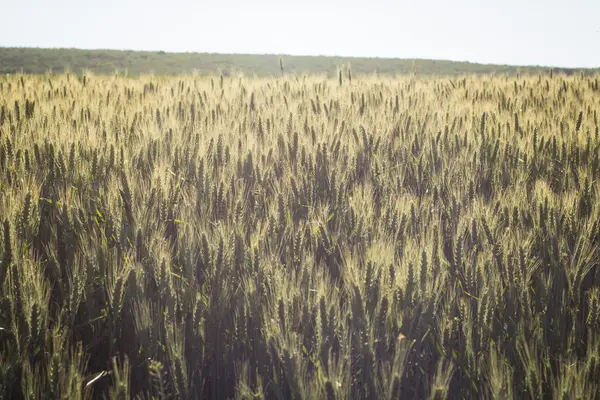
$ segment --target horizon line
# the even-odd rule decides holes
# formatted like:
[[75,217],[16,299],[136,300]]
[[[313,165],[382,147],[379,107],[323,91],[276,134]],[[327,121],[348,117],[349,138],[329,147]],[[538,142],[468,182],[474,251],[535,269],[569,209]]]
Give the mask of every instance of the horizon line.
[[220,52],[198,51],[173,51],[163,50],[131,49],[123,48],[119,49],[111,48],[92,48],[70,47],[47,47],[25,46],[0,46],[0,49],[55,50],[95,51],[135,52],[144,53],[157,53],[177,55],[191,55],[195,54],[202,55],[246,56],[265,56],[288,57],[325,58],[334,58],[364,60],[375,60],[388,61],[392,60],[415,61],[429,61],[455,63],[488,66],[498,66],[518,68],[540,68],[570,70],[600,70],[600,66],[596,67],[567,67],[552,65],[528,64],[512,64],[490,63],[474,61],[428,58],[410,58],[354,55],[356,56],[325,54],[312,54],[272,53],[240,53]]

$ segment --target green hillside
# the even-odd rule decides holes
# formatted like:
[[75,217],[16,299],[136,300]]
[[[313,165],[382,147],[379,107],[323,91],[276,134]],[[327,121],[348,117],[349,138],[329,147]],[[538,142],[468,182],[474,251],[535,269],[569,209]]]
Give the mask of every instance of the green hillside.
[[[196,71],[202,75],[222,73],[226,75],[241,71],[247,75],[268,76],[280,74],[279,58],[283,58],[285,71],[295,73],[335,74],[339,67],[346,68],[349,64],[354,74],[370,74],[375,72],[383,74],[405,74],[415,71],[420,74],[438,74],[449,75],[473,73],[536,73],[547,70],[547,67],[519,67],[504,65],[480,64],[461,62],[428,60],[334,57],[320,56],[254,55],[194,53],[176,53],[137,51],[60,49],[16,48],[0,48],[0,73],[18,73],[39,74],[51,71],[57,73],[64,72],[66,68],[78,74],[85,69],[97,74],[111,74],[117,71],[131,75],[151,73],[162,75],[175,75],[189,73]],[[563,69],[554,69],[558,72],[574,73],[581,70]],[[599,70],[582,70],[588,74]]]

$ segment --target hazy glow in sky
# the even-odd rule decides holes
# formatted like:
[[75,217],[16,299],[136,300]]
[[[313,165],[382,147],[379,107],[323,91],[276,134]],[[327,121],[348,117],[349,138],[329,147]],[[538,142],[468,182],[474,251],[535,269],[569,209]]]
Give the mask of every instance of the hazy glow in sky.
[[209,52],[224,53],[263,53],[442,59],[488,63],[528,65],[549,65],[565,67],[600,67],[600,0],[396,0],[309,0],[305,1],[275,0],[248,1],[232,0],[224,2],[200,0],[1,0],[0,46],[21,47],[58,47]]

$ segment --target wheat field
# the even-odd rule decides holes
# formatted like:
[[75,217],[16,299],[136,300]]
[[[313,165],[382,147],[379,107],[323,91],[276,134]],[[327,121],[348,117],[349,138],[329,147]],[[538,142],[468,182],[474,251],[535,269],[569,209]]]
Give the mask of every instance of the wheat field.
[[463,399],[600,399],[600,207],[598,203],[600,90],[597,77],[554,74],[444,77],[351,75],[346,69],[335,78],[285,75],[277,78],[224,77],[96,76],[92,74],[0,76],[0,217],[3,224],[0,257],[0,398],[13,399],[190,399]]

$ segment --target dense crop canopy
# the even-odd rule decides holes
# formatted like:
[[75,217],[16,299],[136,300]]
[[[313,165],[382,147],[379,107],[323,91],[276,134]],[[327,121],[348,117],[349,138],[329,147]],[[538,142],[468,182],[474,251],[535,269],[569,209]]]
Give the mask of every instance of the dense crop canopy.
[[341,71],[335,78],[283,76],[279,78],[197,77],[9,76],[0,78],[0,336],[0,398],[152,398],[384,398],[598,398],[600,390],[600,209],[598,205],[600,92],[597,77],[561,76],[369,77]]

